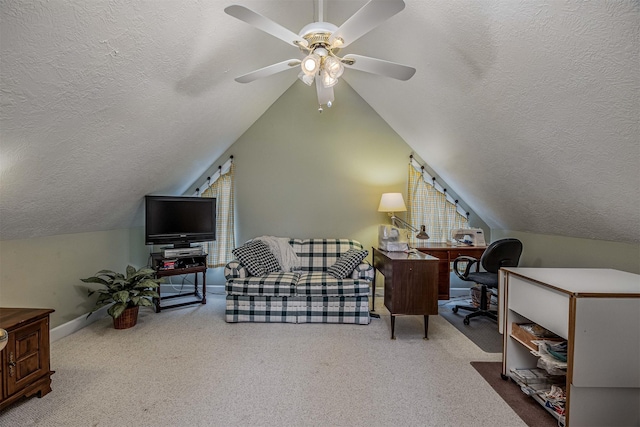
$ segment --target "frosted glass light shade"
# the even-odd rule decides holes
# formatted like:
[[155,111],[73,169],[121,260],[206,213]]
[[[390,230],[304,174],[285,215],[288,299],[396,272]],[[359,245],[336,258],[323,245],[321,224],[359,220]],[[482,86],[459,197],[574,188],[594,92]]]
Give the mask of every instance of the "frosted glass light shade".
[[322,82],[325,88],[333,87],[334,86],[338,83],[338,79],[337,78],[333,78],[325,68],[321,72],[321,76]]
[[324,69],[328,73],[330,77],[337,80],[343,74],[344,70],[344,66],[337,58],[329,56],[325,58],[324,63]]
[[406,206],[404,202],[403,197],[401,193],[383,193],[380,202],[378,209],[379,212],[402,212],[407,210]]
[[318,70],[320,66],[320,57],[316,54],[310,54],[304,58],[301,64],[301,68],[304,73],[308,75],[315,75]]
[[301,71],[298,75],[298,78],[303,81],[303,82],[309,86],[310,86],[313,84],[314,80],[314,75],[308,75]]

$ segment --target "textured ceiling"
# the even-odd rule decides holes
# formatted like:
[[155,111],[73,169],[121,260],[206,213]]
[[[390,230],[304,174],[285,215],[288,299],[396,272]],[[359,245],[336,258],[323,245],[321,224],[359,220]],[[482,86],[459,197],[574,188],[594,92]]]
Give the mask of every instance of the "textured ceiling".
[[[245,86],[232,81],[234,76],[299,55],[295,49],[223,13],[224,7],[234,3],[247,6],[296,32],[315,17],[313,0],[273,1],[164,0],[136,2],[112,0],[44,0],[20,2],[0,1],[0,239],[9,239],[130,227],[134,222],[144,193],[181,193],[218,157],[296,80],[296,72],[285,72]],[[585,1],[408,0],[406,9],[348,47],[344,53],[357,53],[415,66],[418,72],[406,83],[350,70],[344,78],[492,228],[640,243],[640,5],[634,0]],[[367,2],[326,0],[324,19],[339,25]]]

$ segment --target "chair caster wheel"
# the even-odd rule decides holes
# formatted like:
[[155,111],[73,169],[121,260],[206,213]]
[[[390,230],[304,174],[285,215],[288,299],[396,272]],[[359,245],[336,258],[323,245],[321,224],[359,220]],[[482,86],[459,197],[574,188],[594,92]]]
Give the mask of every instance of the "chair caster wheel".
[[463,324],[465,325],[469,325],[470,324],[470,320],[469,319],[465,317],[463,320]]
[[458,307],[456,306],[455,305],[452,309],[453,313],[458,313]]

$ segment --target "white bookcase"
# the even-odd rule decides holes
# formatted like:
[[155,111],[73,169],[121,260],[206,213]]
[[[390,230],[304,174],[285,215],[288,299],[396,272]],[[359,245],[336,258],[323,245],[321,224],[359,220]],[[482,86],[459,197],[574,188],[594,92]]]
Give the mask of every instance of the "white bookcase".
[[525,345],[511,335],[512,324],[535,323],[567,339],[566,414],[558,420],[567,426],[640,426],[640,275],[609,269],[531,268],[505,268],[500,271],[500,328],[504,335],[504,344],[502,373],[504,378],[510,375],[511,369],[527,369],[536,367],[538,359]]

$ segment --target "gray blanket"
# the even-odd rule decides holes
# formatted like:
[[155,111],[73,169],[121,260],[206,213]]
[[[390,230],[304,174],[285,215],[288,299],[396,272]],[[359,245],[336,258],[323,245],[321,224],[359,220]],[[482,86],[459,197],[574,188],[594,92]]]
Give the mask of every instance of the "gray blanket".
[[260,240],[267,245],[278,261],[284,272],[290,272],[296,270],[300,265],[299,258],[289,243],[290,239],[285,237],[262,236],[255,239]]

